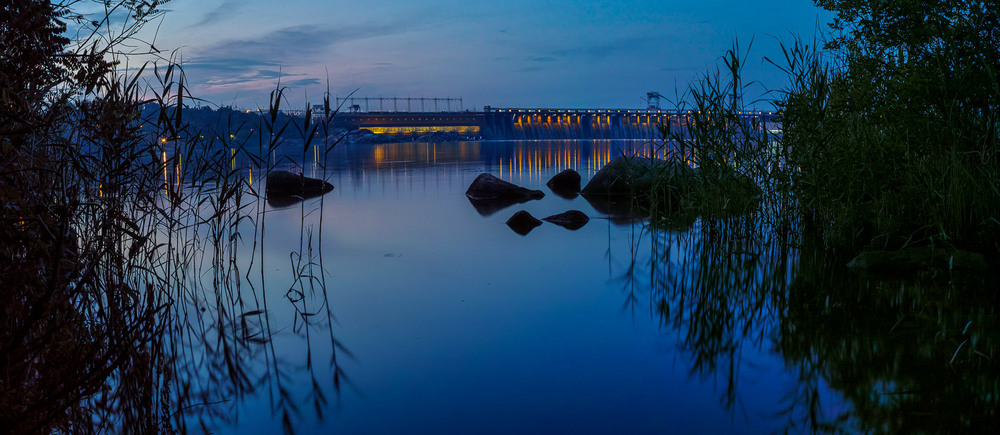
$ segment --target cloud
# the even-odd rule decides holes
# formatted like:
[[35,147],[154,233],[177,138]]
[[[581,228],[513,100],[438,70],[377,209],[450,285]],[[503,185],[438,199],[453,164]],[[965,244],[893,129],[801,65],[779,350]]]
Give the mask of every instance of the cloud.
[[319,85],[323,83],[320,79],[316,78],[306,78],[302,79],[292,80],[282,83],[286,85],[292,87],[301,87],[314,86]]
[[198,50],[194,63],[240,63],[233,60],[255,60],[260,63],[269,64],[286,63],[299,61],[313,54],[318,50],[324,51],[334,44],[343,40],[338,31],[311,25],[302,25],[283,28],[250,38],[225,40]]
[[186,71],[202,71],[217,74],[241,73],[260,68],[276,68],[280,66],[277,62],[268,62],[257,59],[237,58],[232,58],[198,59],[191,61],[185,61],[182,65]]
[[197,83],[210,88],[229,87],[252,84],[256,87],[271,87],[280,78],[282,85],[291,85],[295,83],[307,83],[306,80],[319,80],[302,78],[305,74],[292,72],[282,69],[281,65],[273,62],[264,62],[254,59],[231,58],[227,59],[218,59],[208,62],[195,62],[182,64],[189,79],[194,79]]
[[295,86],[291,83],[303,83],[307,80],[319,80],[315,79],[302,79],[288,80],[289,78],[305,76],[302,74],[296,74],[282,73],[278,71],[268,70],[251,70],[240,73],[227,75],[217,75],[209,79],[205,80],[205,84],[211,86],[225,86],[263,82],[272,83],[280,79],[283,85]]
[[286,27],[251,37],[226,40],[193,50],[192,56],[187,58],[183,67],[199,82],[209,87],[230,87],[244,85],[259,87],[271,86],[280,76],[283,85],[296,86],[308,86],[322,83],[318,78],[297,78],[286,81],[285,79],[304,75],[289,73],[301,67],[322,63],[319,59],[335,46],[363,39],[389,35],[406,31],[407,27],[392,22],[381,25],[372,25],[344,28],[334,28],[316,25],[299,25]]
[[189,28],[194,27],[201,27],[210,25],[230,17],[243,8],[244,2],[235,0],[226,0],[225,2],[206,14],[204,16],[201,20],[188,26]]
[[658,41],[658,38],[643,36],[620,38],[609,41],[604,41],[594,44],[581,43],[576,45],[557,49],[551,51],[552,56],[568,58],[589,58],[592,60],[601,60],[613,55],[646,50],[649,44]]

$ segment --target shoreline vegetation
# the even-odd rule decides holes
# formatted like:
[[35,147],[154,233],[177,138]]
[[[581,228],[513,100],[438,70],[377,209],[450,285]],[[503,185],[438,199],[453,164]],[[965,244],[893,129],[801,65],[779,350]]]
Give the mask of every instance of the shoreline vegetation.
[[[109,3],[122,24],[107,26],[112,16],[83,16],[64,3],[12,0],[0,9],[0,184],[0,328],[0,429],[16,433],[185,432],[226,420],[237,399],[258,387],[269,391],[286,432],[293,432],[299,402],[321,409],[350,383],[336,358],[351,355],[336,337],[331,305],[306,307],[305,293],[326,296],[322,257],[311,249],[323,233],[302,223],[301,251],[290,255],[299,273],[288,298],[306,331],[334,348],[332,389],[316,385],[308,399],[292,397],[282,383],[289,368],[280,365],[271,339],[267,293],[254,287],[244,299],[239,286],[251,274],[234,260],[248,249],[263,276],[264,194],[241,180],[230,161],[244,157],[264,179],[278,164],[264,157],[290,137],[302,144],[302,157],[328,153],[347,136],[329,127],[338,110],[324,94],[323,113],[295,124],[281,114],[284,90],[278,85],[261,115],[251,120],[225,115],[198,125],[181,69],[171,58],[136,66],[129,62],[157,52],[136,52],[134,38],[143,25],[163,15],[162,2],[120,0]],[[878,403],[879,384],[897,374],[875,349],[894,348],[928,365],[943,368],[970,406],[955,412],[955,422],[983,429],[998,419],[992,313],[975,302],[996,299],[984,289],[993,276],[958,277],[957,257],[981,255],[986,275],[995,274],[1000,245],[1000,12],[993,2],[968,0],[940,3],[889,2],[872,5],[851,0],[815,0],[818,5],[838,13],[827,42],[795,40],[784,47],[783,58],[766,60],[787,73],[791,82],[770,101],[744,101],[742,69],[747,53],[735,42],[716,71],[704,75],[674,100],[678,109],[696,114],[688,125],[661,125],[651,146],[667,157],[639,195],[651,229],[686,228],[699,217],[701,274],[740,269],[759,260],[741,248],[771,252],[773,282],[756,288],[749,274],[735,284],[722,272],[702,281],[707,288],[661,286],[657,292],[678,292],[689,299],[752,297],[781,307],[782,326],[807,325],[806,335],[783,334],[778,347],[791,359],[821,371],[816,354],[828,355],[856,408],[865,430],[905,430],[931,400],[954,398],[952,388],[923,402],[909,395],[892,404]],[[898,300],[891,282],[869,285],[852,275],[849,290],[832,284],[851,258],[863,251],[905,252],[945,252],[916,267],[916,278],[942,284],[938,288],[907,284]],[[874,330],[877,338],[857,345],[861,355],[834,355],[840,338],[828,335],[840,319],[854,315],[857,322],[844,331]],[[739,113],[768,102],[783,114],[783,131],[778,135]],[[884,329],[902,326],[928,343],[915,350],[898,344]],[[846,367],[868,361],[880,363],[880,372],[862,380],[850,378]],[[263,361],[264,373],[249,373],[243,360]],[[310,359],[302,370],[312,374],[321,364]],[[209,277],[210,286],[194,283],[194,277]],[[670,320],[664,295],[659,311]],[[913,369],[906,380],[920,388]],[[880,406],[891,408],[885,415],[870,410]],[[809,421],[811,429],[823,430],[822,422]],[[804,321],[819,312],[822,323]],[[697,341],[687,349],[701,356]],[[935,308],[943,315],[924,321]]]
[[[902,269],[942,269],[960,268],[986,272],[1000,255],[1000,61],[997,6],[990,2],[964,1],[915,6],[902,2],[873,6],[845,0],[818,0],[817,4],[838,13],[827,42],[795,40],[783,47],[783,59],[764,59],[788,75],[789,87],[773,91],[777,97],[769,101],[782,116],[782,133],[773,136],[761,125],[743,121],[737,116],[746,106],[741,68],[746,59],[736,42],[722,59],[723,70],[705,74],[677,98],[678,110],[690,110],[696,114],[692,124],[674,131],[669,124],[660,127],[662,148],[675,147],[678,165],[690,162],[698,168],[701,189],[681,196],[737,200],[746,195],[746,179],[754,180],[778,205],[770,217],[795,219],[803,238],[828,254],[849,259],[861,252],[894,252]],[[662,190],[676,194],[685,184],[672,182],[673,174],[662,174]],[[660,193],[669,210],[677,195]],[[922,248],[937,251],[928,256]],[[854,262],[857,269],[867,262]]]

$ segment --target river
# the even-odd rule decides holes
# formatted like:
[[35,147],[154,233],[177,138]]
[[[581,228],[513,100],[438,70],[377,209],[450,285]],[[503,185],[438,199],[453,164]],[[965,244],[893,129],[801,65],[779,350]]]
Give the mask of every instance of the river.
[[[816,256],[785,225],[754,214],[657,227],[638,216],[609,216],[582,197],[556,196],[544,183],[562,169],[576,169],[585,182],[612,158],[623,153],[648,152],[648,144],[624,141],[518,141],[339,145],[324,157],[318,149],[285,148],[270,156],[274,166],[329,180],[336,188],[324,196],[281,207],[260,204],[263,218],[240,223],[244,236],[232,248],[238,270],[214,286],[215,294],[191,292],[172,312],[180,319],[170,342],[178,351],[176,377],[186,389],[184,419],[190,431],[202,427],[215,433],[276,433],[285,425],[301,433],[753,433],[826,431],[894,431],[913,426],[927,429],[996,418],[997,364],[973,354],[962,340],[977,340],[975,351],[988,357],[998,331],[990,308],[953,295],[955,286],[929,292],[926,284],[852,277]],[[547,195],[543,198],[497,210],[476,209],[463,192],[484,171]],[[583,211],[591,220],[577,231],[546,223],[521,236],[504,223],[520,209],[540,218],[570,210]],[[259,174],[245,170],[247,185],[263,192]],[[920,415],[932,409],[943,414],[938,421]],[[939,298],[951,299],[955,305],[941,309]],[[181,333],[199,324],[200,333]]]

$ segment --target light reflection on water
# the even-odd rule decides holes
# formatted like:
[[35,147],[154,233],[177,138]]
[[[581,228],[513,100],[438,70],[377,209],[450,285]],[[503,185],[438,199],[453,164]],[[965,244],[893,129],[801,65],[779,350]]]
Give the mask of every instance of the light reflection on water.
[[[793,331],[810,325],[788,303],[801,257],[795,242],[772,222],[747,216],[695,221],[689,228],[656,229],[639,222],[613,223],[582,198],[566,199],[552,194],[544,182],[562,169],[577,169],[585,182],[606,162],[623,152],[651,151],[646,143],[612,141],[416,143],[338,146],[319,164],[320,151],[292,147],[270,157],[279,167],[326,179],[337,187],[331,193],[284,208],[266,207],[265,223],[243,228],[247,235],[265,233],[251,265],[247,254],[240,259],[245,283],[235,289],[243,300],[270,303],[265,313],[231,320],[271,338],[268,345],[250,345],[237,363],[249,381],[202,397],[203,403],[230,400],[207,411],[191,410],[187,421],[195,428],[201,418],[214,433],[280,432],[285,413],[297,432],[553,432],[582,433],[633,432],[768,433],[788,429],[794,432],[857,424],[851,419],[838,419],[854,412],[827,384],[822,361],[787,357],[783,352],[802,353]],[[545,191],[545,198],[513,206],[484,216],[463,196],[467,186],[484,171],[526,187]],[[575,208],[591,216],[591,222],[575,232],[548,223],[521,237],[503,223],[521,208],[540,218]],[[225,377],[207,369],[193,369],[189,376],[207,384],[226,384]],[[247,172],[247,181],[262,192],[261,176]],[[303,167],[280,157],[282,152],[305,163]]]

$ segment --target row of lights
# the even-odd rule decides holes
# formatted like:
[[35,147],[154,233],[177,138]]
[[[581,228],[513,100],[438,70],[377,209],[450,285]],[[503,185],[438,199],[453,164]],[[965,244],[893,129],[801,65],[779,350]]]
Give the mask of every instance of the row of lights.
[[[521,113],[541,113],[545,112],[574,114],[595,113],[602,114],[615,113],[638,114],[661,114],[665,113],[669,114],[678,113],[694,114],[695,113],[700,114],[702,111],[693,111],[689,110],[685,112],[668,111],[658,110],[612,110],[598,109],[594,110],[574,109],[497,109],[502,113],[507,112],[520,114]],[[757,115],[764,115],[764,111],[757,111],[756,113],[752,111],[739,111],[738,114]],[[774,111],[768,111],[766,115],[774,115]]]

